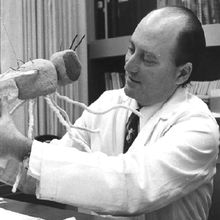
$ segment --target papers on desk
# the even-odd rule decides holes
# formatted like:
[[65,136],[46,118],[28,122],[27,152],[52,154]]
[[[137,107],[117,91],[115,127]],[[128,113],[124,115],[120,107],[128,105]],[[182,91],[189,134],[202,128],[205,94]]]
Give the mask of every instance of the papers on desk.
[[19,220],[43,220],[43,219],[35,217],[33,217],[26,215],[21,214],[14,212],[1,208],[0,209],[0,213],[1,219],[8,220],[16,220],[14,219]]
[[76,220],[76,218],[75,217],[72,217],[64,219],[65,220]]

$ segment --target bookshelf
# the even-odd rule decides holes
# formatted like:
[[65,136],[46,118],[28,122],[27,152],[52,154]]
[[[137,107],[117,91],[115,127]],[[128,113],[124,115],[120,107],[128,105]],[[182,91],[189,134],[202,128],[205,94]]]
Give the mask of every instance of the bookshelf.
[[[89,78],[89,101],[90,103],[97,99],[105,89],[105,85],[104,73],[107,72],[115,72],[113,71],[123,72],[124,60],[124,55],[126,52],[130,36],[123,36],[119,37],[97,40],[92,41],[89,45]],[[208,24],[203,26],[205,33],[207,48],[205,60],[200,68],[202,73],[193,80],[206,80],[211,80],[220,78],[220,66],[219,62],[220,58],[220,24]]]
[[[107,57],[121,56],[125,54],[127,49],[128,43],[130,36],[123,36],[119,37],[111,38],[97,40],[93,41],[89,44],[89,58],[91,59],[95,59]],[[208,25],[203,25],[203,28],[205,33],[206,41],[206,45],[207,47],[216,46],[220,46],[220,24],[206,24]]]
[[[89,58],[89,68],[88,85],[89,95],[88,99],[90,104],[94,101],[106,90],[105,85],[105,72],[124,72],[124,56],[127,50],[130,35],[114,37],[96,40],[95,38],[94,29],[93,32],[88,34],[91,36],[88,44]],[[200,68],[199,75],[194,76],[193,80],[203,81],[210,80],[220,79],[220,23],[213,24],[208,24],[202,25],[205,33],[207,47],[206,52],[204,59]],[[96,22],[95,21],[94,17],[89,19],[89,22]],[[90,4],[95,3],[91,1]],[[93,27],[95,27],[94,23],[93,23]]]

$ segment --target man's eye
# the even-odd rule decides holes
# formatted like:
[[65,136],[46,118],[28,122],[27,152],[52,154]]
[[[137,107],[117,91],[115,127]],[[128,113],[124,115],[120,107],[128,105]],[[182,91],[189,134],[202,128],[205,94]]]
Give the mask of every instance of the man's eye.
[[154,60],[144,59],[144,62],[147,63],[152,64],[156,64],[156,62]]
[[135,52],[135,49],[132,47],[128,47],[128,51],[131,55],[132,54]]
[[157,61],[153,58],[151,56],[145,55],[143,57],[143,61],[148,65],[156,65],[157,63]]

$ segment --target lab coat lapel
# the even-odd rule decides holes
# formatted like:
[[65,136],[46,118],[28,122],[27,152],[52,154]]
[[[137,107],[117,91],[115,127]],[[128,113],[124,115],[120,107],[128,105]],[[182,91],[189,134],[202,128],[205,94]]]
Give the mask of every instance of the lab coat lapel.
[[[127,109],[122,108],[117,110],[114,116],[113,122],[115,123],[113,126],[113,136],[115,135],[112,140],[113,140],[114,152],[116,152],[116,155],[123,152],[124,142],[124,138],[122,138],[125,134],[125,126],[130,114],[131,114],[131,111]],[[125,94],[123,95],[121,100],[120,103],[133,109],[137,109],[137,103],[134,99],[128,98]]]
[[[129,109],[123,108],[118,108],[116,109],[111,111],[104,115],[104,120],[96,120],[95,125],[96,123],[96,129],[98,129],[102,132],[98,133],[91,134],[91,145],[92,151],[101,151],[107,154],[112,156],[117,155],[123,152],[124,139],[125,129],[125,125],[129,116],[131,112]],[[117,104],[119,104],[130,107],[130,108],[134,109],[138,106],[135,100],[130,98],[131,97],[126,96],[123,90],[121,90],[121,93],[119,97],[119,100],[117,100]]]
[[[182,88],[178,88],[174,94],[170,98],[166,103],[164,103],[160,109],[156,111],[143,127],[134,142],[132,146],[141,146],[146,145],[155,140],[156,139],[151,137],[155,136],[153,137],[158,137],[163,130],[164,132],[165,124],[167,127],[167,120],[173,115],[177,112],[180,103],[185,99],[186,99],[186,89]],[[157,129],[157,126],[158,128],[160,124],[161,129]]]

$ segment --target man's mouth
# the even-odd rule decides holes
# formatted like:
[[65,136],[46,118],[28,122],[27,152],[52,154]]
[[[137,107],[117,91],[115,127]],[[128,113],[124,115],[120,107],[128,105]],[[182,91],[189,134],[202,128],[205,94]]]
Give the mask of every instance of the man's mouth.
[[127,76],[128,80],[135,83],[140,83],[140,81],[138,81],[129,76]]

